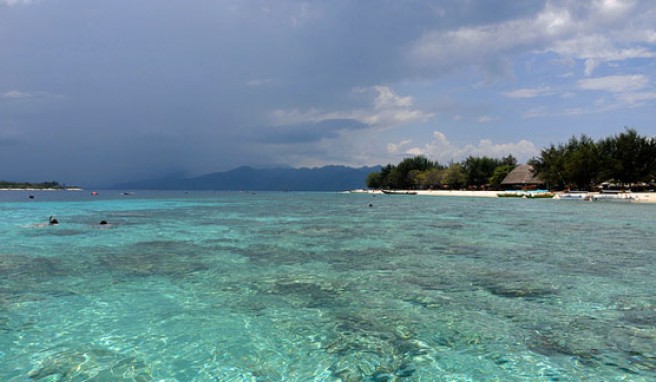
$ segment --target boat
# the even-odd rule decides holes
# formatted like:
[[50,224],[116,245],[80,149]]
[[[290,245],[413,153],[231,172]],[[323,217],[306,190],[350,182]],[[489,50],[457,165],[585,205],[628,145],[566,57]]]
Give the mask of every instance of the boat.
[[554,197],[554,194],[550,192],[543,192],[537,191],[539,192],[529,192],[524,195],[523,198],[534,199],[550,199]]
[[384,194],[391,195],[417,195],[417,192],[413,191],[406,191],[388,190],[381,190]]
[[620,202],[630,202],[635,199],[631,191],[615,190],[603,190],[598,194],[592,195],[592,201]]
[[565,200],[569,200],[590,201],[591,199],[591,193],[586,191],[567,191],[565,192],[556,194],[554,198],[554,199]]
[[555,195],[547,190],[539,190],[523,191],[517,190],[519,191],[508,191],[501,193],[497,194],[497,197],[502,198],[514,198],[535,199],[546,199],[553,198]]

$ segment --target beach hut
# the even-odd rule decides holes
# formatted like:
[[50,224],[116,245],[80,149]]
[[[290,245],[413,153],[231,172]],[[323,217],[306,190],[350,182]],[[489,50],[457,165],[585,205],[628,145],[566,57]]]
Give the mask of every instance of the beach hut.
[[519,165],[508,174],[501,183],[501,187],[507,190],[510,189],[515,189],[538,188],[546,184],[541,179],[534,174],[532,165],[523,164],[525,165]]

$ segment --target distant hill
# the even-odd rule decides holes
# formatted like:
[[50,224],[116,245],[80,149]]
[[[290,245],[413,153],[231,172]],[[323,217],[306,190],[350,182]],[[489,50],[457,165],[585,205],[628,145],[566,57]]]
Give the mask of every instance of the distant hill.
[[224,172],[220,172],[189,178],[176,176],[117,184],[109,188],[118,189],[187,190],[225,190],[237,191],[241,190],[264,191],[341,191],[361,188],[365,188],[365,181],[368,174],[375,171],[380,171],[380,166],[355,168],[343,166],[326,166],[318,168],[284,168],[258,169],[251,167],[245,166]]

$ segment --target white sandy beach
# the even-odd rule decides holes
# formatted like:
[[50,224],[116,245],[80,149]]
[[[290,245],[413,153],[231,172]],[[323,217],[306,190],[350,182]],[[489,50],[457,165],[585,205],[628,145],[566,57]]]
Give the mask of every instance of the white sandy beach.
[[[448,196],[471,197],[483,197],[494,198],[498,197],[498,193],[502,193],[505,191],[478,191],[456,190],[397,190],[403,192],[408,192],[415,193],[420,196]],[[383,194],[382,190],[371,190],[359,189],[357,190],[348,191],[350,193]]]
[[632,196],[633,198],[632,202],[635,203],[656,203],[656,193],[652,193],[646,192],[648,193],[633,193]]
[[[406,191],[401,189],[400,192],[412,192],[417,194],[415,195],[430,196],[449,196],[472,197],[499,197],[496,195],[503,191],[477,191],[455,190],[410,190]],[[380,190],[371,190],[359,189],[350,191],[349,193],[382,194],[384,193]]]
[[[499,193],[511,193],[515,192],[520,193],[523,191],[478,191],[456,190],[407,190],[409,191],[400,190],[400,192],[413,192],[420,196],[448,196],[471,197],[476,197],[497,198]],[[656,193],[652,192],[642,192],[640,193],[636,192],[630,194],[630,201],[633,203],[656,203]],[[358,190],[353,190],[348,192],[352,193],[383,194],[383,192],[379,190],[368,190],[360,189]],[[592,195],[596,195],[600,193],[589,193]]]
[[472,197],[491,197],[496,198],[500,191],[478,191],[456,190],[422,190],[416,191],[417,195],[434,196],[449,196]]

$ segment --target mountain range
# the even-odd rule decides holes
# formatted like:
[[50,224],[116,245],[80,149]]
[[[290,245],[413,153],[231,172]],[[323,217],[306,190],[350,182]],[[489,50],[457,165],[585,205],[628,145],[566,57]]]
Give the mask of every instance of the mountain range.
[[341,191],[364,188],[367,175],[372,172],[380,170],[380,166],[356,168],[333,165],[315,168],[280,168],[260,169],[247,166],[240,167],[229,171],[213,173],[195,177],[171,176],[155,179],[128,182],[115,185],[109,188],[118,189],[185,190],[212,190],[239,191],[243,190],[256,191]]

